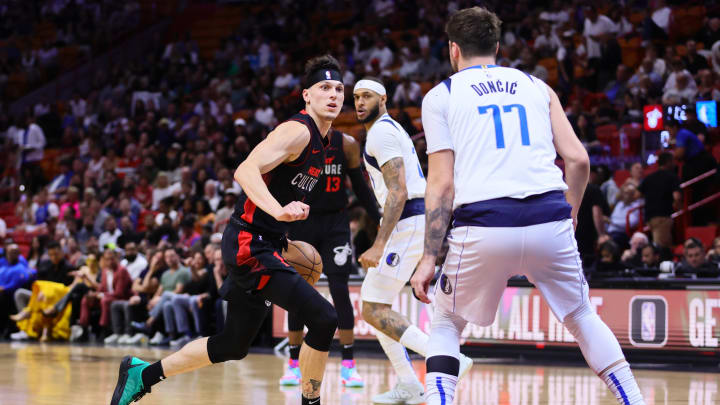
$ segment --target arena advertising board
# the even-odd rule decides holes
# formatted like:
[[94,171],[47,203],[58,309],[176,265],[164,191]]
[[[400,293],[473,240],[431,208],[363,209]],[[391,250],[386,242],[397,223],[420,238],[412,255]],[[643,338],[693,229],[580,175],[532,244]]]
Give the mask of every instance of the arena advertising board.
[[[623,348],[686,350],[713,352],[718,350],[720,338],[720,290],[646,290],[590,289],[590,303],[618,338]],[[543,347],[575,345],[574,339],[553,314],[536,289],[527,287],[510,287],[505,290],[493,324],[485,327],[469,324],[463,332],[463,344],[517,344]],[[393,304],[393,308],[409,318],[423,330],[429,332],[432,316],[432,308],[414,299],[410,289],[407,285]],[[360,285],[350,285],[350,295],[355,311],[355,333],[357,339],[375,339],[374,330],[361,317]],[[279,307],[273,307],[273,334],[277,337],[287,336],[287,313]],[[329,289],[325,286],[318,286],[318,290],[330,300]]]

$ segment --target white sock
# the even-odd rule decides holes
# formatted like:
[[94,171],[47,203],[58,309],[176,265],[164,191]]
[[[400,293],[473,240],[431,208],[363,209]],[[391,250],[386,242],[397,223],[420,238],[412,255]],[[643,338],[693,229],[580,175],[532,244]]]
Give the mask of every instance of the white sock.
[[623,361],[607,370],[600,376],[605,382],[617,399],[620,404],[625,405],[645,405],[641,392],[631,371],[628,363]]
[[414,383],[421,384],[415,373],[406,350],[403,345],[379,331],[376,331],[378,340],[397,374],[400,381],[408,383]]
[[426,389],[425,397],[426,405],[451,405],[453,402],[454,395],[458,377],[443,373],[435,372],[426,373],[425,383]]
[[403,346],[410,349],[424,357],[426,357],[429,338],[429,336],[423,332],[417,327],[414,325],[410,325],[405,331],[401,337],[399,341]]

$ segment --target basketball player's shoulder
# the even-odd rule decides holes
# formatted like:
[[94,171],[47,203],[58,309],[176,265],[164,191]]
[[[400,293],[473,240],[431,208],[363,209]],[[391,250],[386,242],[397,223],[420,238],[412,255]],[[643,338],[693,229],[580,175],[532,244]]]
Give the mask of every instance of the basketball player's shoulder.
[[278,125],[268,136],[269,137],[279,138],[292,143],[298,142],[307,143],[311,138],[311,133],[308,125],[300,121],[290,119]]

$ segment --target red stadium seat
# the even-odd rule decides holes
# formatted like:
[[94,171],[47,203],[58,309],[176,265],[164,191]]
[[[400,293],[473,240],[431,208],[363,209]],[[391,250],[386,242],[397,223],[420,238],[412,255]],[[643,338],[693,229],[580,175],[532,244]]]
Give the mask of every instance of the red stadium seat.
[[639,155],[641,150],[642,144],[642,128],[641,124],[637,123],[630,123],[622,126],[620,131],[624,133],[626,137],[627,141],[627,149],[624,148],[624,155]]
[[602,143],[610,147],[612,157],[613,156],[620,156],[620,142],[619,133],[616,125],[612,124],[608,124],[600,126],[595,129],[597,139]]
[[686,228],[685,235],[685,239],[692,237],[699,239],[703,244],[706,249],[711,245],[718,232],[718,225],[707,225],[709,226],[694,227],[690,227]]
[[631,171],[622,169],[620,170],[615,171],[614,176],[614,180],[617,186],[621,187],[630,176],[630,172]]

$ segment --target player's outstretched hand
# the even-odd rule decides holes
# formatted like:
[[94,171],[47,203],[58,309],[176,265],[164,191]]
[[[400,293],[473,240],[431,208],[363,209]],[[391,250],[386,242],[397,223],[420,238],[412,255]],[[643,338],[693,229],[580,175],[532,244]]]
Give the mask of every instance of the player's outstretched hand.
[[293,201],[283,207],[275,217],[276,220],[286,222],[291,222],[299,220],[303,220],[307,218],[309,214],[310,207],[306,204],[298,201]]
[[431,302],[427,295],[430,283],[435,273],[435,260],[424,256],[418,264],[410,281],[415,297],[423,303],[430,304]]
[[376,246],[374,243],[373,246],[364,252],[358,259],[358,260],[365,270],[369,268],[375,268],[377,267],[382,256],[383,250],[383,246]]

